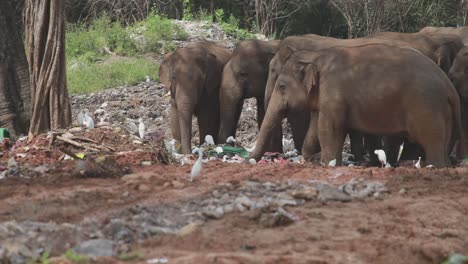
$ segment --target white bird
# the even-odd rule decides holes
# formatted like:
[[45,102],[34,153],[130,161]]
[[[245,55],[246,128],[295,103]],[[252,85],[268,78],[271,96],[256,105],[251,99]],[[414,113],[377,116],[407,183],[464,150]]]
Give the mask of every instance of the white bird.
[[145,81],[147,82],[150,82],[151,80],[149,76],[146,76],[145,80],[146,79]]
[[233,136],[229,136],[226,141],[227,144],[235,144],[236,142],[235,138]]
[[145,135],[145,126],[143,122],[143,119],[141,118],[139,118],[139,124],[138,128],[140,139],[143,139]]
[[107,101],[103,103],[100,107],[100,108],[104,108],[108,106],[108,102]]
[[80,126],[84,124],[84,114],[83,110],[80,110],[79,114],[77,116],[77,121]]
[[208,145],[213,145],[215,144],[214,141],[213,137],[210,135],[206,135],[205,137],[205,141],[207,144]]
[[333,167],[337,166],[336,165],[336,159],[332,160],[331,160],[328,165],[328,166]]
[[295,148],[294,147],[293,139],[287,139],[283,134],[282,143],[283,149],[285,152],[290,151]]
[[105,114],[105,110],[101,108],[97,108],[99,109],[96,109],[94,113],[94,117],[96,118]]
[[342,152],[342,154],[343,160],[348,161],[350,157],[354,159],[354,155],[346,152]]
[[420,156],[417,163],[416,161],[415,167],[419,169],[420,167],[421,169],[421,163],[420,165],[421,159],[421,158]]
[[198,154],[199,156],[197,160],[192,167],[190,177],[190,182],[191,182],[200,175],[202,168],[203,150],[204,149],[200,148],[198,150]]
[[398,152],[397,162],[398,162],[401,156],[404,146],[404,142],[400,145],[399,154]]
[[385,150],[379,149],[375,150],[374,152],[378,157],[378,158],[381,163],[383,168],[387,163],[386,160],[386,155],[384,151]]
[[388,163],[386,163],[385,166],[385,168],[391,168],[392,166]]
[[435,168],[435,166],[430,164],[431,165],[427,165],[426,168]]
[[136,124],[129,120],[127,120],[127,126],[131,133],[134,134],[138,131],[138,126],[137,128]]
[[94,123],[93,119],[89,116],[89,111],[86,109],[84,113],[84,116],[83,121],[85,126],[89,129],[94,129]]

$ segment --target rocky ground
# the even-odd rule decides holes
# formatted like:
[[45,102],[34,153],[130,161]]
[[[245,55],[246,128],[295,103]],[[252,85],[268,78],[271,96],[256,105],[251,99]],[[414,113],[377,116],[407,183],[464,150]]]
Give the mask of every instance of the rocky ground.
[[[462,167],[444,169],[414,168],[409,164],[400,168],[324,167],[317,164],[304,164],[296,157],[283,162],[260,164],[243,164],[223,162],[221,157],[205,158],[201,175],[192,182],[187,179],[196,155],[174,156],[165,148],[170,145],[171,135],[168,126],[168,99],[155,81],[151,81],[130,87],[120,87],[89,95],[75,95],[71,97],[75,119],[80,110],[89,109],[98,127],[90,131],[78,126],[68,130],[46,133],[29,142],[22,138],[0,144],[0,263],[278,263],[443,263],[462,263],[468,252],[468,168]],[[247,147],[254,143],[256,135],[255,100],[246,100],[237,136],[241,145]],[[138,137],[134,127],[141,117],[148,129],[144,139]],[[198,143],[196,124],[194,119],[194,145]]]

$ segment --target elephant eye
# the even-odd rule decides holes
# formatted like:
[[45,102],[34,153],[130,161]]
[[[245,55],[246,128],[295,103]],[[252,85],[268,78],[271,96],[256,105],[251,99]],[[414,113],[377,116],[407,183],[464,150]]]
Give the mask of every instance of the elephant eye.
[[245,72],[241,72],[238,74],[242,77],[246,77],[247,75],[247,73]]
[[280,91],[285,91],[286,89],[286,85],[283,83],[279,83],[279,87]]

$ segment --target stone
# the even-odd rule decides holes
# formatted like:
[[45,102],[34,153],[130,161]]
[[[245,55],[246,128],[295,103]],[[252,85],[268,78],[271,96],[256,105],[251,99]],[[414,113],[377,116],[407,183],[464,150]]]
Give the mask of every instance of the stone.
[[177,235],[182,236],[186,236],[191,234],[197,231],[201,227],[201,223],[193,222],[195,223],[190,223],[181,228],[178,232]]
[[267,228],[271,228],[281,226],[286,226],[291,224],[294,222],[299,220],[300,219],[296,216],[288,212],[282,208],[278,208],[277,212],[273,213],[264,213],[260,216],[259,221],[259,223],[262,227]]
[[175,180],[171,182],[172,186],[177,189],[181,189],[185,187],[185,184],[179,181]]
[[142,184],[138,185],[138,190],[142,192],[149,192],[151,189],[151,187],[146,184]]
[[224,211],[222,207],[218,207],[210,206],[205,210],[203,211],[203,215],[210,218],[219,219],[223,217],[224,215]]
[[248,209],[251,208],[253,203],[251,199],[246,196],[241,196],[237,198],[236,197],[235,204],[236,202],[236,207],[239,208],[239,205],[244,207]]
[[294,198],[299,199],[310,200],[314,200],[318,197],[319,193],[316,188],[311,187],[307,187],[302,189],[296,190],[294,190],[291,194]]
[[78,254],[81,254],[86,255],[92,257],[109,257],[113,256],[114,252],[115,243],[113,241],[104,239],[95,239],[91,240],[88,240],[81,243],[77,246],[73,248],[73,251]]
[[323,201],[321,202],[334,201],[347,202],[351,201],[352,197],[347,194],[343,192],[337,188],[333,186],[325,184],[320,184],[317,189],[319,190],[318,200]]
[[405,195],[407,192],[408,191],[404,188],[402,188],[401,190],[400,188],[399,194],[401,195]]

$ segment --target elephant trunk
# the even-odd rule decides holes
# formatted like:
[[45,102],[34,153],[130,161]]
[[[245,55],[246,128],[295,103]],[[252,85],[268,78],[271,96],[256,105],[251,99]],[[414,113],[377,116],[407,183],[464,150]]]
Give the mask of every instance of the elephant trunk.
[[265,111],[267,111],[274,88],[274,86],[276,79],[271,76],[269,76],[269,77],[266,84],[264,100],[264,107]]
[[220,94],[220,121],[219,138],[218,136],[219,143],[225,143],[229,136],[235,136],[238,123],[242,107],[242,92],[241,88],[237,85],[229,85],[228,83],[234,80],[226,81],[223,77],[223,83],[221,87]]
[[192,120],[193,106],[190,104],[178,104],[178,116],[180,131],[182,150],[182,154],[189,154],[191,153],[191,149],[192,127]]
[[256,145],[254,150],[249,157],[258,160],[261,158],[269,146],[271,137],[275,134],[275,131],[281,130],[281,122],[285,114],[283,104],[281,101],[281,96],[274,96],[271,101],[271,105],[268,109],[262,124],[260,130]]

